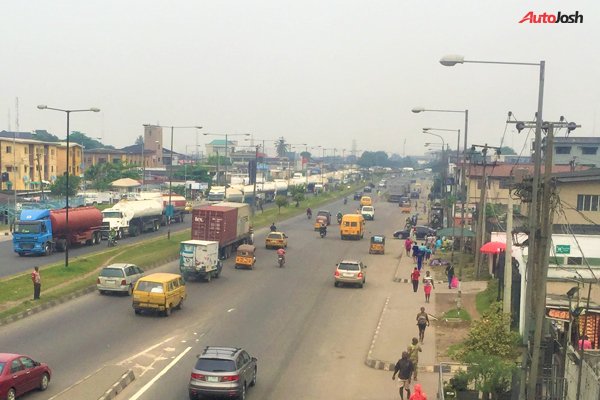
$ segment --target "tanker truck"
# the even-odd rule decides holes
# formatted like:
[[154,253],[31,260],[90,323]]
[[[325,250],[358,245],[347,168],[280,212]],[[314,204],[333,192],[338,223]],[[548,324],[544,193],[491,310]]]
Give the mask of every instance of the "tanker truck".
[[81,244],[94,245],[99,243],[101,239],[102,215],[96,207],[79,207],[77,208],[69,208],[67,230],[67,220],[66,209],[47,210],[31,209],[22,210],[19,219],[15,224],[13,235],[13,249],[19,256],[30,255],[49,255],[56,251],[64,251],[66,247],[75,244]]
[[187,201],[185,197],[172,193],[171,196],[171,211],[169,211],[169,194],[162,194],[158,192],[142,192],[136,195],[136,200],[158,199],[163,201],[163,217],[161,223],[163,226],[167,225],[170,217],[172,223],[183,222],[184,218]]
[[107,238],[110,231],[115,230],[118,239],[122,239],[125,235],[136,236],[147,231],[158,231],[162,222],[164,209],[162,200],[159,196],[158,198],[139,200],[121,200],[112,207],[102,211],[102,237]]

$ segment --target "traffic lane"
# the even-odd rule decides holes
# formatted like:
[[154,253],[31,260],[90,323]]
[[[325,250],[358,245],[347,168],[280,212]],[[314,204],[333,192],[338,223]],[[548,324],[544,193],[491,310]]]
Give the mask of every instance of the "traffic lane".
[[[41,266],[62,261],[65,259],[65,252],[58,252],[48,256],[27,256],[21,257],[13,251],[12,240],[0,242],[0,259],[5,260],[0,270],[0,277],[4,277],[24,272],[33,269],[34,266]],[[69,259],[106,249],[107,241],[102,241],[99,245],[91,246],[75,246],[69,249]],[[167,234],[167,227],[161,227],[160,231],[146,233],[137,237],[129,237],[118,242],[124,245],[140,242],[146,239],[152,238]],[[185,229],[190,229],[191,217],[188,216],[183,223],[173,224],[171,230],[172,233],[176,233]]]
[[[395,259],[391,255],[383,262],[383,256],[368,256],[368,241],[342,241],[337,237],[317,238],[314,234],[302,235],[296,230],[303,243],[290,245],[286,267],[282,269],[268,266],[267,276],[251,287],[235,308],[225,315],[193,346],[192,350],[143,394],[139,399],[187,398],[187,386],[196,355],[207,345],[242,346],[258,359],[258,384],[248,392],[249,398],[356,398],[351,395],[361,390],[366,398],[373,398],[373,388],[364,385],[364,374],[382,380],[386,379],[363,369],[364,359],[395,269]],[[335,262],[343,258],[359,258],[371,264],[364,289],[336,288],[332,285]],[[121,398],[130,398],[148,382],[142,379],[127,388]],[[345,382],[346,391],[331,390],[340,382]],[[401,247],[391,245],[392,253],[398,253]],[[297,225],[298,229],[310,230],[310,225]],[[347,382],[346,376],[351,376],[355,383]],[[336,378],[328,380],[334,373]],[[312,385],[321,380],[322,384]],[[246,272],[254,274],[258,270]],[[390,393],[382,388],[382,393]]]

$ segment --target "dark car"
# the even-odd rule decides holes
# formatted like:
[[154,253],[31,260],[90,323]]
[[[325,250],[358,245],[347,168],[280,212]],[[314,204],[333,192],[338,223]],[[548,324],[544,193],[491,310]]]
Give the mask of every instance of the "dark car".
[[353,200],[360,200],[363,194],[362,192],[357,192],[359,191],[355,192],[353,196]]
[[47,389],[51,375],[51,371],[47,364],[38,362],[25,355],[6,353],[0,353],[0,399],[4,399],[13,400],[28,392],[36,389],[42,391]]
[[365,186],[363,189],[364,193],[371,193],[372,191],[372,187],[370,186]]
[[247,387],[256,385],[257,369],[257,359],[251,356],[244,350],[240,348],[229,347],[207,346],[197,360],[191,374],[189,385],[189,396],[190,400],[208,396],[213,397],[229,397],[245,399]]
[[[431,235],[435,235],[437,231],[427,226],[416,226],[416,238],[419,240],[423,240],[426,236]],[[407,239],[410,235],[410,231],[405,229],[401,230],[393,232],[393,237],[399,239]]]

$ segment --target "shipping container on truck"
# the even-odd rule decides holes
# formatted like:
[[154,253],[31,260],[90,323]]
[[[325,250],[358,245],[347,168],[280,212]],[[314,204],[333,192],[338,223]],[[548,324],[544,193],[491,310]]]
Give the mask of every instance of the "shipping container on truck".
[[81,244],[94,245],[101,242],[102,215],[96,207],[78,207],[69,209],[68,226],[67,222],[66,209],[47,210],[29,209],[21,211],[20,218],[15,224],[13,235],[13,250],[21,256],[28,255],[49,255],[56,251],[64,251],[67,246]]
[[236,250],[239,245],[249,243],[250,241],[250,208],[247,204],[241,203],[237,203],[222,202],[214,205],[201,206],[192,210],[192,232],[191,236],[193,240],[200,240],[215,241],[219,243],[219,256],[222,258],[227,258]]

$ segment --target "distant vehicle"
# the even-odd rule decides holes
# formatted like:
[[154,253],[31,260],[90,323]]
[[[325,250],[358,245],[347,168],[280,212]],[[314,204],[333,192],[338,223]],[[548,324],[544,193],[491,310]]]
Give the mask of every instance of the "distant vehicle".
[[42,391],[47,389],[51,376],[51,370],[47,364],[38,362],[25,355],[6,353],[0,353],[0,399],[4,399],[13,400],[28,392],[36,389]]
[[180,242],[180,261],[179,266],[181,274],[186,281],[192,278],[199,280],[201,279],[210,282],[212,278],[219,278],[222,268],[222,264],[218,257],[219,249],[219,243],[216,241],[192,240]]
[[370,186],[366,186],[363,188],[363,192],[366,193],[370,193],[372,192],[372,188]]
[[267,235],[265,242],[265,249],[280,248],[287,248],[288,242],[288,238],[286,234],[282,232],[272,232]]
[[356,285],[360,288],[362,288],[366,282],[366,270],[367,266],[360,261],[354,260],[344,260],[336,265],[336,269],[334,275],[334,286],[337,287],[343,284],[349,284]]
[[171,313],[172,309],[181,309],[186,296],[186,292],[185,283],[181,275],[169,273],[154,273],[140,278],[134,287],[132,304],[135,314],[139,314],[143,311],[157,311],[168,317]]
[[326,217],[327,221],[327,225],[330,225],[332,216],[331,217],[331,212],[327,210],[319,210],[317,213],[317,218],[318,216],[322,216]]
[[414,168],[409,167],[406,167],[402,168],[402,171],[405,172],[410,172],[414,171]]
[[157,198],[138,200],[131,200],[123,199],[113,206],[102,211],[102,222],[103,228],[102,233],[103,237],[108,237],[109,232],[113,230],[117,232],[117,238],[120,239],[128,235],[134,237],[142,233],[149,231],[157,231],[160,227],[163,221],[163,215],[164,207],[162,199],[158,197]]
[[419,199],[420,197],[420,195],[418,191],[412,191],[410,195],[410,198],[413,199]]
[[100,294],[104,294],[108,292],[117,292],[131,295],[136,282],[143,276],[144,272],[142,269],[133,264],[123,263],[116,263],[105,267],[101,271],[97,279],[97,288]]
[[[437,231],[427,226],[422,226],[416,225],[416,236],[417,240],[421,240],[425,239],[429,235],[435,235]],[[394,232],[392,237],[399,239],[407,239],[410,235],[410,231],[406,229],[402,229]]]
[[370,206],[363,206],[361,209],[361,213],[365,220],[374,220],[374,207]]
[[363,194],[362,192],[358,191],[356,192],[355,192],[353,196],[353,200],[360,200]]
[[188,388],[190,400],[196,400],[202,396],[233,397],[245,400],[248,387],[256,385],[257,375],[257,358],[250,356],[243,348],[207,346],[199,356],[192,370]]

